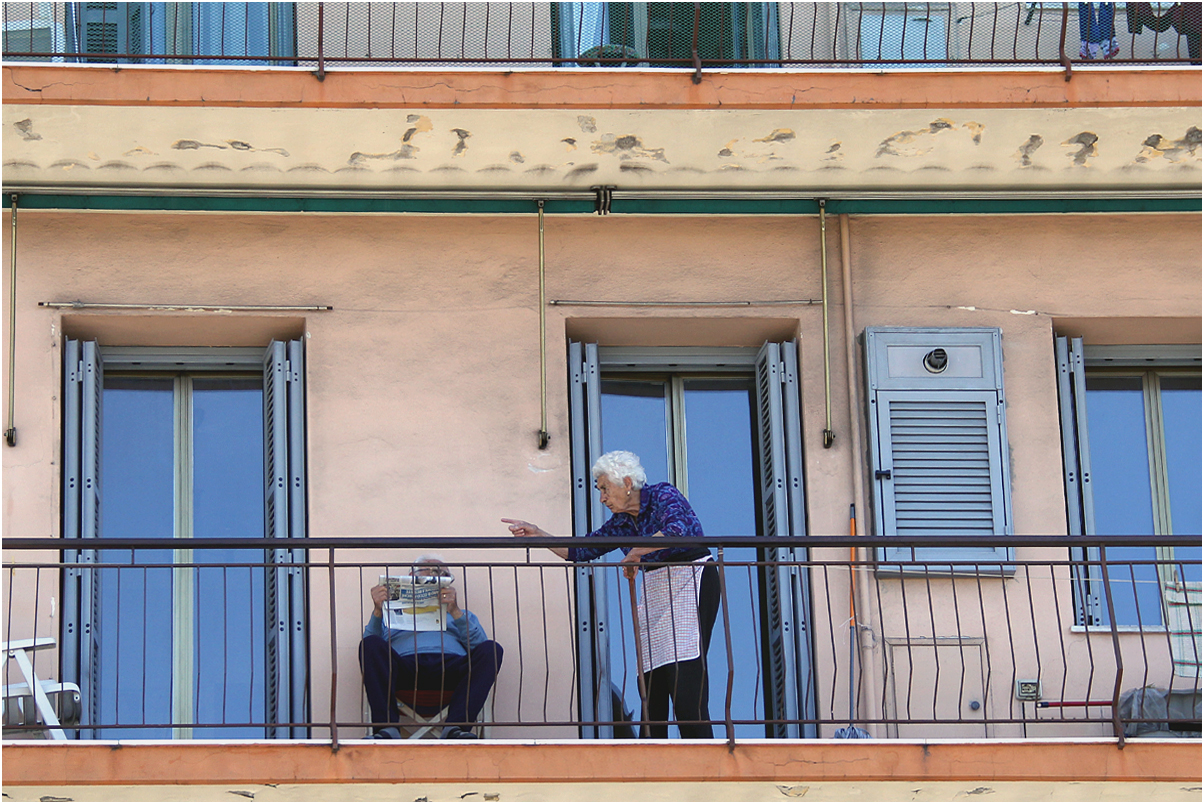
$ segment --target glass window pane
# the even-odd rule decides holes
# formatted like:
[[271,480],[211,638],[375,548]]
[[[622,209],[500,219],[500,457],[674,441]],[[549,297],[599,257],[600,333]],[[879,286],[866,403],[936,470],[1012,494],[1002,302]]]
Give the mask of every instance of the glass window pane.
[[1088,377],[1087,382],[1087,410],[1096,533],[1103,535],[1150,535],[1154,533],[1149,463],[1141,377]]
[[1202,438],[1201,379],[1197,377],[1178,377],[1162,376],[1160,380],[1164,436],[1173,533],[1201,535],[1201,495],[1202,479],[1201,466]]
[[[1146,415],[1141,377],[1089,377],[1086,382],[1089,439],[1096,533],[1103,535],[1152,535],[1154,531],[1148,448],[1146,438]],[[1110,563],[1109,572],[1114,607],[1113,620],[1122,625],[1156,625],[1161,623],[1161,595],[1155,566],[1151,564]],[[1154,547],[1113,547],[1106,550],[1110,562],[1151,561],[1156,555]]]
[[666,400],[666,383],[662,381],[628,381],[604,380],[602,384],[602,451],[627,450],[639,455],[649,484],[670,481]]
[[[262,538],[264,529],[263,393],[260,377],[241,379],[196,379],[193,383],[193,537]],[[264,570],[258,567],[197,567],[195,578],[194,672],[196,723],[264,721]],[[194,562],[240,565],[262,560],[264,553],[229,549],[194,550]],[[194,738],[263,738],[264,728],[220,729],[195,729]]]
[[[105,538],[168,538],[174,536],[174,396],[172,379],[119,378],[107,377],[103,394],[101,477],[103,495],[101,536]],[[172,568],[111,568],[100,571],[99,660],[99,702],[101,723],[171,723]],[[98,734],[103,739],[138,738],[171,738],[171,730],[165,729],[106,729]],[[139,550],[132,558],[137,564],[171,564],[171,550]],[[99,560],[131,562],[131,551],[102,550]]]
[[[703,524],[704,532],[711,536],[749,536],[757,534],[757,498],[754,474],[752,436],[753,384],[750,380],[689,380],[685,382],[686,450],[691,504]],[[758,569],[745,566],[724,572],[728,597],[733,657],[741,657],[733,663],[733,691],[732,712],[734,720],[763,718],[760,615]],[[722,609],[716,620],[712,645],[708,655],[710,710],[712,718],[722,721],[725,710],[728,668]],[[725,550],[725,562],[754,562],[758,560],[756,548],[729,548]],[[765,727],[748,724],[734,726],[738,737],[765,737]]]

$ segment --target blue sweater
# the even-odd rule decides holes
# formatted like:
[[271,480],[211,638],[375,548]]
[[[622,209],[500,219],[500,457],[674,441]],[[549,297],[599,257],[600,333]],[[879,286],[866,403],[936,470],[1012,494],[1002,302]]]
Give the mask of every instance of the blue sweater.
[[485,643],[488,637],[475,614],[464,609],[462,617],[456,620],[447,614],[447,628],[443,631],[412,631],[384,628],[382,617],[372,616],[365,627],[363,637],[376,636],[386,639],[395,653],[402,656],[424,653],[467,656],[469,648]]

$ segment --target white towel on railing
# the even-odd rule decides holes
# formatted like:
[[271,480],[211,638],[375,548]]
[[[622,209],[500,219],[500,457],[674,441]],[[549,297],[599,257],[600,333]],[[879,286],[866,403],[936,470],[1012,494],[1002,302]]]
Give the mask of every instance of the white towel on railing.
[[700,656],[700,632],[698,620],[698,603],[700,583],[704,565],[710,558],[705,557],[690,565],[677,565],[641,572],[637,577],[637,585],[640,589],[639,620],[639,636],[642,655],[642,673],[670,663],[693,659]]
[[1164,592],[1168,618],[1167,625],[1170,637],[1173,666],[1175,675],[1200,679],[1201,671],[1201,582],[1174,582],[1165,587]]

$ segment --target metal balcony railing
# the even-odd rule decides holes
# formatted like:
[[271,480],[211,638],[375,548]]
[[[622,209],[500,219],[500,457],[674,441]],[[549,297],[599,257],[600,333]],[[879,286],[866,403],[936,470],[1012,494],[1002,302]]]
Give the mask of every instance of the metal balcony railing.
[[[78,739],[315,737],[334,741],[363,737],[372,726],[364,702],[357,648],[371,608],[367,590],[383,575],[405,574],[416,555],[436,548],[447,555],[462,601],[506,653],[484,720],[491,735],[518,737],[635,736],[642,718],[631,597],[617,564],[561,562],[541,548],[566,540],[460,537],[408,538],[5,540],[7,592],[3,625],[5,646],[44,644],[28,656],[35,677],[83,693],[56,735],[34,712],[15,660],[5,663],[5,736]],[[1010,552],[1007,564],[963,561],[953,552],[925,560],[877,562],[871,538],[869,560],[850,558],[851,537],[815,537],[791,541],[758,537],[709,538],[706,542],[718,560],[721,604],[709,651],[710,713],[716,738],[829,737],[850,726],[884,738],[1080,737],[1199,730],[1200,570],[1199,537],[1158,537],[1151,558],[1138,560],[1124,546],[1153,547],[1151,537],[996,537]],[[936,536],[910,545],[953,551],[959,540]],[[1188,707],[1166,708],[1169,695]]]
[[1200,64],[1200,5],[1192,3],[651,3],[289,3],[7,2],[3,4],[3,58],[7,61],[48,61],[61,63],[296,66],[316,71],[357,66],[393,69],[452,65],[486,67],[656,67],[689,70],[697,80],[703,70],[840,67],[854,69],[1055,65],[1067,69],[1108,64]]

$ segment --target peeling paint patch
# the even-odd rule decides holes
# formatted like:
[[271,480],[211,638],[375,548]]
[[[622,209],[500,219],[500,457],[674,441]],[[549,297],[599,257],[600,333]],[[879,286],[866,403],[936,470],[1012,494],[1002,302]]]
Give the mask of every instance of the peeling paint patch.
[[616,136],[612,134],[605,134],[602,139],[594,143],[591,148],[594,153],[616,155],[622,160],[635,159],[652,159],[668,163],[664,155],[664,148],[646,148],[638,136],[632,135]]
[[596,133],[597,129],[596,119],[591,116],[579,115],[577,118],[577,123],[583,133]]
[[1017,151],[1016,156],[1019,160],[1022,167],[1030,167],[1032,164],[1032,156],[1044,143],[1043,138],[1037,134],[1033,134],[1029,138]]
[[371,154],[360,152],[355,152],[351,154],[348,160],[348,164],[352,166],[362,166],[370,160],[389,160],[394,161],[402,159],[411,159],[415,158],[415,153],[420,149],[415,146],[407,144],[403,144],[397,151],[379,154]]
[[509,160],[514,163],[519,164],[525,163],[525,159],[521,153],[517,151],[512,151],[509,156]]
[[577,143],[576,139],[570,137],[568,138],[564,138],[560,141],[568,146],[566,150],[571,151],[577,149]]
[[1168,140],[1160,134],[1153,134],[1145,140],[1141,151],[1134,161],[1138,163],[1144,163],[1156,158],[1164,158],[1173,163],[1182,162],[1190,157],[1196,157],[1201,144],[1202,133],[1200,128],[1193,126],[1187,130],[1182,138],[1175,140]]
[[1088,157],[1096,156],[1098,152],[1096,145],[1098,141],[1098,136],[1091,132],[1084,131],[1069,139],[1061,144],[1067,147],[1080,146],[1079,150],[1071,154],[1074,164],[1080,166],[1086,166]]
[[151,156],[156,154],[143,146],[138,146],[123,153],[123,156],[129,157],[136,156]]
[[972,132],[972,142],[976,145],[981,145],[982,134],[985,129],[985,125],[972,121],[968,121],[962,127]]
[[41,135],[34,132],[33,127],[32,120],[29,118],[12,123],[14,127],[21,135],[24,141],[34,141],[42,139]]
[[237,140],[228,140],[226,141],[232,149],[242,151],[249,151],[254,149],[249,143]]
[[452,156],[454,157],[462,155],[467,149],[466,140],[472,136],[470,132],[459,128],[454,128],[450,130],[459,138],[453,149]]
[[182,139],[174,142],[171,147],[176,150],[197,150],[204,148],[226,149],[227,145],[204,143],[190,139]]
[[775,142],[787,142],[795,139],[796,136],[794,131],[790,129],[775,129],[766,137],[754,139],[753,142],[762,142],[766,143]]
[[[921,145],[912,145],[922,138],[931,137],[945,131],[952,130],[956,124],[952,121],[944,118],[939,118],[930,123],[926,130],[899,132],[881,142],[875,155],[876,159],[884,155],[897,156],[917,156],[925,154],[932,150],[933,144]],[[900,146],[914,146],[902,150]]]
[[433,130],[433,125],[428,116],[416,114],[411,114],[407,116],[407,123],[410,126],[403,135],[402,140],[403,143],[408,143],[413,136],[418,133],[424,133]]

